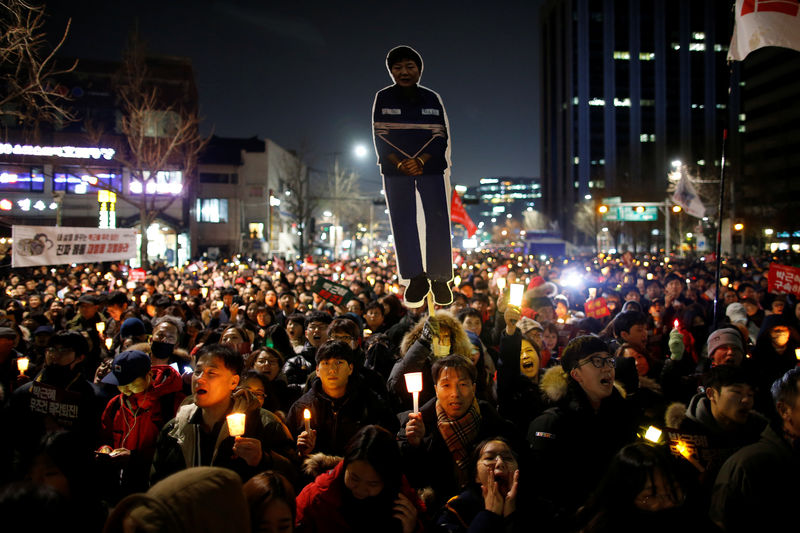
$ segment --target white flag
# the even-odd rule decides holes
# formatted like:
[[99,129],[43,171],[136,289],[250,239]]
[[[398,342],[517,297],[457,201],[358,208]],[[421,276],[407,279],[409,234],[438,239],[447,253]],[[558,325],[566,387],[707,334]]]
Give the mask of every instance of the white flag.
[[735,7],[735,25],[727,60],[737,60],[742,61],[751,52],[764,46],[775,46],[788,48],[800,51],[800,0],[737,0]]
[[684,167],[681,170],[681,178],[677,185],[672,197],[673,202],[683,208],[683,210],[694,217],[701,218],[705,216],[705,208],[701,200],[689,178]]

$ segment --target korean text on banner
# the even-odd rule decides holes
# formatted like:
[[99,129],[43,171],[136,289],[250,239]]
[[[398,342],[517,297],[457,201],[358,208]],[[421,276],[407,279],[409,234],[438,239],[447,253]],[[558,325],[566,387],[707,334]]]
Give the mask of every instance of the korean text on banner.
[[775,263],[771,263],[769,268],[768,277],[768,290],[770,293],[783,294],[791,294],[800,296],[800,268],[782,265]]
[[341,306],[345,304],[350,300],[355,298],[355,296],[348,288],[323,278],[319,277],[312,288],[312,292],[317,294],[323,299],[335,305]]
[[137,252],[135,229],[105,229],[77,227],[29,226],[13,225],[12,230],[13,245],[12,250],[12,268],[75,263],[91,263],[107,261],[119,261],[134,258]]

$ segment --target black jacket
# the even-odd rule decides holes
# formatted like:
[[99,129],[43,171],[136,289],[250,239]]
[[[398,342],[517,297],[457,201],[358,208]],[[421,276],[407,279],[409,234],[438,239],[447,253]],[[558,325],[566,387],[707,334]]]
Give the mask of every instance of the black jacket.
[[310,390],[302,396],[292,405],[287,416],[287,425],[295,438],[305,430],[303,412],[307,407],[311,413],[311,428],[318,432],[314,451],[332,455],[343,455],[346,444],[359,429],[368,424],[380,425],[391,432],[396,432],[398,425],[397,418],[381,399],[358,379],[354,373],[348,383],[346,395],[336,400],[324,393],[320,379],[312,383]]
[[[442,505],[451,497],[457,494],[462,487],[458,480],[457,465],[450,452],[444,439],[438,429],[436,407],[437,398],[435,397],[422,406],[420,410],[425,428],[425,434],[420,445],[416,447],[409,444],[405,435],[405,426],[408,421],[408,412],[402,416],[402,425],[398,435],[398,439],[404,464],[404,471],[410,482],[415,488],[430,486],[434,489],[434,497],[437,504]],[[479,401],[479,407],[481,415],[481,425],[473,446],[485,439],[501,436],[507,439],[515,451],[524,451],[518,430],[509,422],[501,418],[495,409],[487,402]]]
[[611,395],[602,402],[599,410],[595,412],[583,390],[578,384],[570,380],[566,397],[556,406],[548,409],[530,424],[527,437],[532,449],[535,470],[539,478],[547,480],[546,484],[540,484],[538,497],[550,510],[550,518],[562,524],[573,516],[578,507],[583,504],[605,474],[611,460],[618,450],[635,439],[639,413],[635,405],[625,398],[614,388]]

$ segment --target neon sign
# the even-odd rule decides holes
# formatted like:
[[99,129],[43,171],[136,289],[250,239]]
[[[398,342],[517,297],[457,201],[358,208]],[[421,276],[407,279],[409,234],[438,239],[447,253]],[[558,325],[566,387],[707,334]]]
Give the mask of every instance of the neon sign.
[[111,160],[115,154],[115,150],[111,148],[81,147],[69,146],[41,146],[0,143],[0,155],[14,155],[25,156],[29,155],[38,156],[83,159],[101,159]]

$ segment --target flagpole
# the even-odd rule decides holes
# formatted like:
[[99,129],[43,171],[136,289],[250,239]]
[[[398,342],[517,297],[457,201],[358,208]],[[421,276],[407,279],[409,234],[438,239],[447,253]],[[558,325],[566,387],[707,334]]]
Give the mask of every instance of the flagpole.
[[721,316],[721,309],[719,304],[720,284],[720,274],[722,258],[721,257],[721,237],[725,184],[725,165],[726,161],[725,152],[728,131],[726,127],[723,131],[720,172],[719,195],[715,253],[716,257],[715,286],[713,313],[714,320],[713,324],[715,328],[720,322]]

